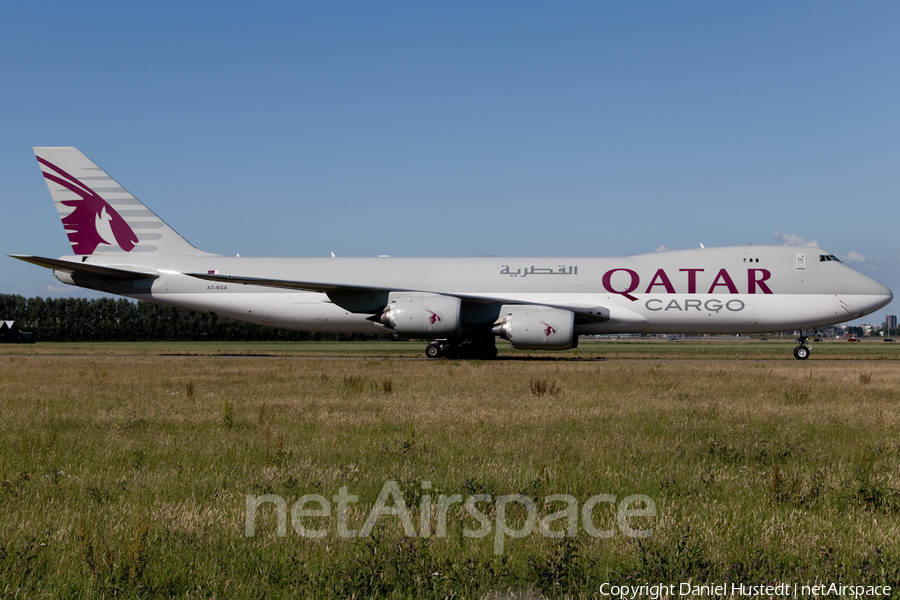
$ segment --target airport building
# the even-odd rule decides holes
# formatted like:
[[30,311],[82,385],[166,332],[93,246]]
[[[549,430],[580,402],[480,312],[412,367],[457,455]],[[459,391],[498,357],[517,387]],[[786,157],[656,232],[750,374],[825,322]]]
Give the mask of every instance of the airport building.
[[0,343],[34,343],[34,338],[32,332],[21,332],[14,321],[10,320],[0,320]]

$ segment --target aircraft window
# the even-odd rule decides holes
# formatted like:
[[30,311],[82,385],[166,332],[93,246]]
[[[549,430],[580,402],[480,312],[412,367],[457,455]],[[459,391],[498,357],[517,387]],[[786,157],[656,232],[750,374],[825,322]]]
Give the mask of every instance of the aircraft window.
[[820,255],[820,262],[832,261],[841,262],[836,256],[832,255]]

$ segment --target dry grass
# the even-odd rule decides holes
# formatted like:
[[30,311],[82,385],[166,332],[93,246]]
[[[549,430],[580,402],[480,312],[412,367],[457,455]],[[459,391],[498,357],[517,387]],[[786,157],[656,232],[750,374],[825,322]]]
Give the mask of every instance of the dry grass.
[[[236,597],[260,596],[479,596],[505,590],[591,597],[603,581],[797,581],[892,582],[900,576],[900,372],[892,363],[797,361],[347,361],[202,357],[0,357],[0,589],[4,595]],[[645,521],[655,531],[649,539],[579,537],[562,542],[535,535],[506,542],[506,557],[494,557],[491,539],[463,539],[461,511],[447,538],[405,539],[391,525],[367,540],[343,540],[331,532],[322,540],[275,536],[272,514],[261,515],[256,538],[243,538],[246,494],[280,494],[290,503],[305,494],[335,495],[342,485],[361,498],[349,522],[360,525],[386,480],[396,480],[411,504],[419,502],[422,481],[432,481],[432,494],[570,494],[582,501],[596,494],[645,494],[655,500],[660,516]]]

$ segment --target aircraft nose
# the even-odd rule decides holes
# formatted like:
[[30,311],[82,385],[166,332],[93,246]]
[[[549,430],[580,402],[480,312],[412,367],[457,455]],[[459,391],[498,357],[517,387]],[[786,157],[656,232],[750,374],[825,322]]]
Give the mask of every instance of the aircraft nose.
[[883,302],[878,308],[886,305],[892,301],[893,297],[893,293],[887,287],[876,280],[868,277],[866,277],[868,285],[865,292],[873,296],[880,296]]
[[866,313],[873,312],[889,304],[893,298],[893,293],[884,285],[872,278],[862,275],[866,283],[860,293],[867,296],[869,306],[866,309]]
[[889,304],[893,298],[892,291],[876,280],[853,269],[847,268],[842,271],[842,278],[852,307],[851,312],[856,313],[860,316],[873,312]]

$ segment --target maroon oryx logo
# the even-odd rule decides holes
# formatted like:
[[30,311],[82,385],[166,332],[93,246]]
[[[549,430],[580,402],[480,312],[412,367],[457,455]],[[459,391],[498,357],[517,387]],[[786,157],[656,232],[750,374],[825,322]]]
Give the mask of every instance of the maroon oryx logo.
[[43,171],[45,178],[78,195],[80,199],[62,201],[63,205],[75,208],[72,212],[62,219],[66,231],[75,253],[81,255],[92,254],[99,244],[117,245],[127,252],[132,250],[138,242],[137,236],[121,216],[98,194],[76,178],[43,158],[37,157],[38,162],[59,175]]
[[545,322],[541,321],[541,324],[545,326],[544,330],[545,336],[549,336],[556,333],[556,329],[551,325]]
[[431,316],[428,317],[429,321],[430,324],[433,325],[437,322],[441,322],[442,318],[436,313],[435,312],[430,310],[431,309],[425,309],[427,313]]

